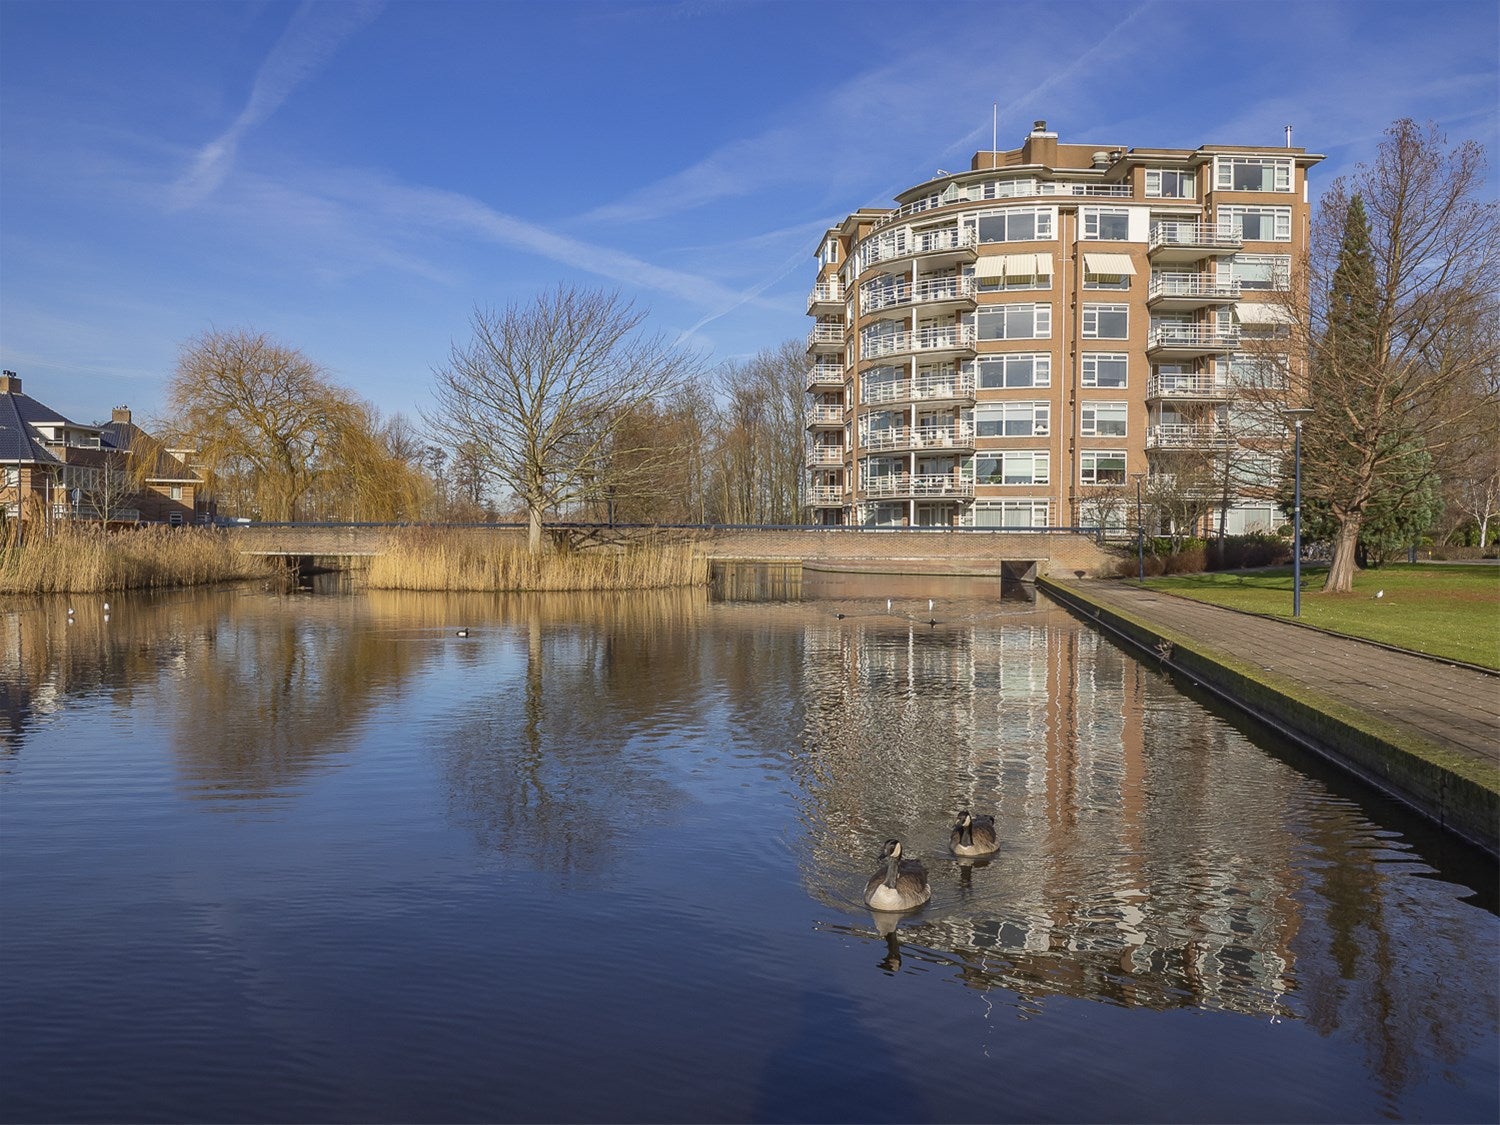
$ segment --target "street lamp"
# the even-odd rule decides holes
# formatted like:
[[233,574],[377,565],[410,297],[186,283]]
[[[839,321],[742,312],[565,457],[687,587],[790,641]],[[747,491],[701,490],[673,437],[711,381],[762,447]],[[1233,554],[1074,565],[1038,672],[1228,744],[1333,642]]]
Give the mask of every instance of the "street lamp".
[[1144,580],[1144,538],[1143,515],[1142,482],[1146,474],[1141,471],[1131,474],[1136,486],[1136,500],[1138,564],[1138,583],[1143,584]]
[[1300,471],[1300,445],[1303,420],[1315,412],[1311,408],[1284,408],[1279,413],[1293,425],[1294,433],[1294,552],[1293,579],[1293,618],[1300,618],[1301,556],[1301,494]]

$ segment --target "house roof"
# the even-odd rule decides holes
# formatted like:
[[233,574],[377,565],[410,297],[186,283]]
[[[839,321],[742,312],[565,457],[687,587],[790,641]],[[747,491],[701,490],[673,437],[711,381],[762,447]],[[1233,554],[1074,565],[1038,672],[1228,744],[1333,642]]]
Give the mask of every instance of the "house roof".
[[9,392],[0,395],[0,464],[38,464],[57,466],[64,463],[46,449],[41,436],[33,427],[32,421],[40,421],[47,424],[73,425],[69,421],[23,393]]
[[146,479],[157,481],[169,480],[201,483],[201,478],[191,470],[183,459],[167,449],[147,431],[130,421],[113,421],[100,427],[101,444],[104,448],[151,458],[151,462],[146,472]]

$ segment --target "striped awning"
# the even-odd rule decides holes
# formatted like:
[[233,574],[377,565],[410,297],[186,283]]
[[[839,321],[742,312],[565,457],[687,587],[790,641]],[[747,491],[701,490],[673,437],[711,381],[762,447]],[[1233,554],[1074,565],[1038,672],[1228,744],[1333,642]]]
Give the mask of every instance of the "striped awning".
[[1084,268],[1086,273],[1101,276],[1135,276],[1136,269],[1129,255],[1113,253],[1084,253]]

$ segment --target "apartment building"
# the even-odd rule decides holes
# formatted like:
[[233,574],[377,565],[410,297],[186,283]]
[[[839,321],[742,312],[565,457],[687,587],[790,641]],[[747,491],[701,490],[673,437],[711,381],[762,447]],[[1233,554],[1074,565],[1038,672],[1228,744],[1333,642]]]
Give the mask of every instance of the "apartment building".
[[897,196],[895,208],[858,210],[826,233],[817,250],[818,274],[809,302],[806,506],[811,523],[875,526],[1092,527],[1121,530],[1135,523],[1135,500],[1145,481],[1158,494],[1173,480],[1229,481],[1228,531],[1240,532],[1281,522],[1264,490],[1233,483],[1254,477],[1233,464],[1251,461],[1265,424],[1240,408],[1254,384],[1263,395],[1268,355],[1290,379],[1296,357],[1273,355],[1288,326],[1287,290],[1308,240],[1307,170],[1323,158],[1298,148],[1205,145],[1192,150],[1065,144],[1039,120],[1018,150],[976,152],[969,171],[939,174]]

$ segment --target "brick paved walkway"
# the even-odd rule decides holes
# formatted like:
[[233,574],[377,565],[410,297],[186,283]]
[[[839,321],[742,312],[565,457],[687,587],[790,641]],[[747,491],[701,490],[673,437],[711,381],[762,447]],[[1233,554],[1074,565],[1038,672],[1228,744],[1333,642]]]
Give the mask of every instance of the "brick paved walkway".
[[1297,684],[1404,729],[1437,746],[1500,766],[1500,676],[1352,639],[1335,636],[1303,626],[1218,607],[1116,581],[1087,579],[1056,583],[1090,601],[1195,640],[1205,653],[1212,649],[1231,655],[1273,677]]

